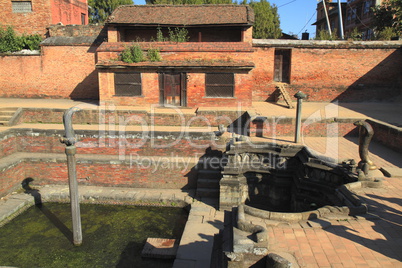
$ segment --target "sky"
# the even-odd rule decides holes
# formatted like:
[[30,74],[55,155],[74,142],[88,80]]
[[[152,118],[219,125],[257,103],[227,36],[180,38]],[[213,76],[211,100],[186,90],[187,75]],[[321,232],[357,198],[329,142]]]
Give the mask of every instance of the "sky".
[[[299,38],[301,38],[301,34],[307,30],[310,34],[310,38],[315,38],[315,26],[310,25],[316,21],[316,9],[318,1],[316,0],[268,0],[272,5],[275,4],[278,8],[278,12],[280,17],[281,27],[282,31],[287,34],[297,34]],[[134,0],[134,4],[140,5],[145,4],[145,0]]]

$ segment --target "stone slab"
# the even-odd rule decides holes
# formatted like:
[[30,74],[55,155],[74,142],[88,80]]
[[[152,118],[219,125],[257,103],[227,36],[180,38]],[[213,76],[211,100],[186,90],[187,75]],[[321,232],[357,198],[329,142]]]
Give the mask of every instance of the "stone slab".
[[177,253],[178,245],[178,243],[176,243],[176,239],[151,238],[150,238],[147,238],[147,239],[141,254],[142,257],[152,258],[167,259],[174,259]]

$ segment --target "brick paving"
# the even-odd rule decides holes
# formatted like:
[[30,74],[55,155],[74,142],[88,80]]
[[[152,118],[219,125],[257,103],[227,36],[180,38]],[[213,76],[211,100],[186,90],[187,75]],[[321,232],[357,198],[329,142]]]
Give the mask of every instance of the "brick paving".
[[369,206],[369,213],[365,215],[335,220],[331,219],[321,219],[327,222],[329,227],[323,228],[311,228],[296,224],[273,226],[268,223],[267,227],[269,234],[269,250],[275,252],[292,254],[300,267],[402,267],[402,201],[400,197],[402,192],[401,179],[393,178],[386,178],[383,187],[374,189],[370,188],[355,191]]

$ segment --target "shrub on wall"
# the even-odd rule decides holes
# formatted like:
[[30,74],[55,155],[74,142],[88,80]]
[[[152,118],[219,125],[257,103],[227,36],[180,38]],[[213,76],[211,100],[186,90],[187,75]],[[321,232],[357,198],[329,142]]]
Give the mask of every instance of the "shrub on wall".
[[154,62],[158,62],[162,60],[160,54],[160,50],[158,49],[149,49],[147,52],[147,56],[149,60],[149,61]]
[[123,62],[130,63],[135,63],[139,62],[144,61],[144,55],[142,50],[139,45],[132,45],[132,46],[127,48],[123,51],[121,55],[121,59]]
[[41,49],[39,45],[42,40],[41,36],[37,34],[35,35],[27,35],[17,36],[15,32],[12,27],[8,26],[5,30],[0,26],[0,53],[9,52],[21,51],[22,49],[37,50]]
[[148,60],[152,62],[155,62],[163,60],[162,59],[160,55],[160,50],[158,49],[149,49],[147,52],[146,58],[141,48],[138,44],[133,44],[132,46],[128,47],[121,53],[120,57],[123,62],[128,63],[135,63],[142,62]]

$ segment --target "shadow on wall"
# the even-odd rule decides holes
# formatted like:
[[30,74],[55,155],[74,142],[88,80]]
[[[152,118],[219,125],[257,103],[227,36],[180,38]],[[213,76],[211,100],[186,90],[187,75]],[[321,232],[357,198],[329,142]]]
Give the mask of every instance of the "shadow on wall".
[[82,81],[77,85],[71,93],[69,97],[74,100],[81,100],[85,99],[94,100],[99,100],[99,91],[98,74],[97,70],[94,70]]
[[[344,102],[352,101],[392,101],[398,96],[402,94],[402,71],[399,63],[402,62],[402,49],[398,49],[378,64],[372,69],[353,83],[348,86],[346,90],[333,100],[336,101]],[[335,68],[333,72],[337,72]],[[366,59],[362,58],[363,62]]]

